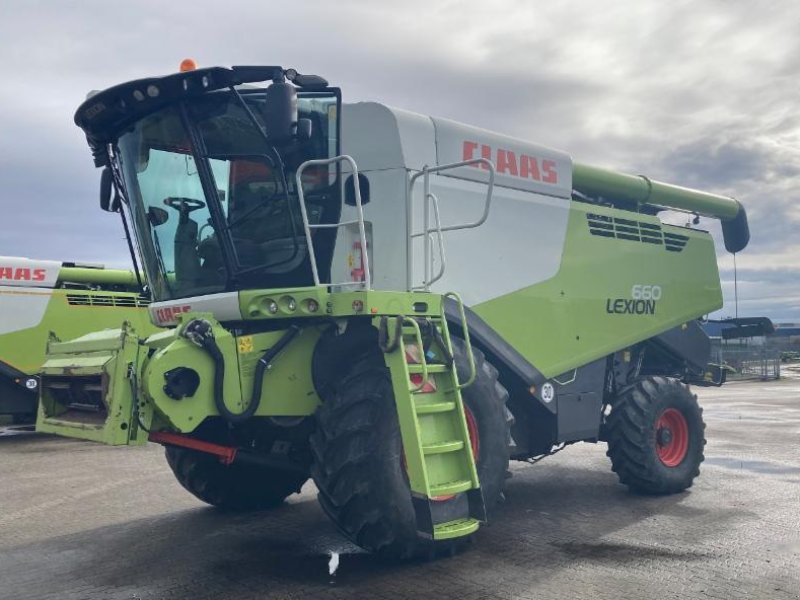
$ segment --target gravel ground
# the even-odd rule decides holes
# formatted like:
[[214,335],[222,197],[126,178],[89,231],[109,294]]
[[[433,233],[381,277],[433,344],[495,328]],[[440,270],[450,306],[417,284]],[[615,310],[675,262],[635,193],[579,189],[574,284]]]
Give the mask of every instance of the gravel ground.
[[[730,384],[721,389],[698,389],[708,422],[706,456],[702,474],[690,492],[668,497],[630,496],[613,475],[603,445],[579,444],[534,466],[515,464],[501,513],[479,532],[469,550],[451,559],[389,566],[353,547],[339,535],[317,506],[311,483],[284,506],[268,513],[224,514],[200,504],[174,481],[159,447],[115,448],[30,434],[0,436],[0,599],[206,599],[301,598],[452,599],[641,598],[800,599],[800,379],[789,378],[776,382]],[[338,553],[339,569],[329,576],[330,553]]]

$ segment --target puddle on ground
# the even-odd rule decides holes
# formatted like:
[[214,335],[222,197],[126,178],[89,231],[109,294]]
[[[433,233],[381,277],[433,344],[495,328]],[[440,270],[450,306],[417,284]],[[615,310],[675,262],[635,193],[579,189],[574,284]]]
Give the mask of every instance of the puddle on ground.
[[394,564],[380,559],[348,544],[332,548],[314,548],[315,544],[306,544],[298,542],[276,542],[272,540],[248,544],[243,554],[215,561],[214,569],[238,579],[264,578],[324,586],[333,585],[346,585],[356,581],[360,582],[378,576],[386,570],[393,571],[413,565],[413,562],[401,565]]
[[617,542],[569,542],[550,542],[553,546],[571,558],[581,558],[602,561],[625,561],[646,559],[659,560],[666,559],[687,560],[708,558],[706,554],[701,552],[677,550],[672,548],[636,545]]
[[800,474],[800,467],[764,461],[749,460],[745,460],[728,457],[707,457],[704,463],[725,468],[750,471],[755,473],[772,475],[793,474]]
[[757,422],[785,422],[785,419],[780,416],[759,414],[755,414],[746,410],[735,410],[706,407],[703,412],[708,419],[717,420],[752,421]]
[[328,565],[329,575],[331,576],[335,575],[338,569],[339,565],[339,552],[331,552],[331,556]]
[[10,426],[0,427],[0,437],[27,436],[29,436],[36,433],[33,425],[27,425],[23,426]]

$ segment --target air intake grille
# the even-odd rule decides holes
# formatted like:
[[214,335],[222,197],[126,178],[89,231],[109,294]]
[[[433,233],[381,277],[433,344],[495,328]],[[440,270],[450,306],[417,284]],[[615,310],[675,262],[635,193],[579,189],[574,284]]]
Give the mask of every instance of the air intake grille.
[[678,252],[682,251],[688,241],[688,237],[677,234],[662,232],[661,225],[621,218],[591,213],[587,213],[587,221],[591,235],[657,245],[664,245],[668,251]]
[[143,296],[134,296],[130,295],[122,296],[118,296],[107,294],[73,294],[66,295],[68,304],[78,306],[94,306],[99,307],[103,306],[110,307],[133,308],[141,308],[146,307],[150,304],[150,300]]
[[687,244],[689,237],[683,235],[665,232],[664,233],[664,243],[668,251],[677,252],[681,252]]

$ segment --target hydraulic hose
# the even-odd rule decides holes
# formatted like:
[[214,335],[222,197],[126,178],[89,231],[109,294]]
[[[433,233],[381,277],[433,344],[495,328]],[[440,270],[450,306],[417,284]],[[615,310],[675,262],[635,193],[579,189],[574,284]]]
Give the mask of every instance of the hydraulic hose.
[[266,350],[264,354],[257,363],[254,378],[253,389],[250,404],[250,406],[258,406],[262,394],[263,378],[266,370],[270,368],[272,362],[275,358],[296,336],[300,331],[300,327],[292,324],[275,345]]
[[257,363],[251,399],[246,409],[240,413],[230,411],[224,401],[224,385],[225,367],[224,356],[215,341],[211,324],[203,319],[196,319],[189,322],[183,330],[182,335],[204,350],[211,358],[214,364],[214,370],[213,393],[215,406],[221,417],[230,424],[239,424],[251,418],[255,413],[260,405],[264,374],[275,358],[294,338],[301,331],[297,325],[291,325],[277,343],[267,350]]

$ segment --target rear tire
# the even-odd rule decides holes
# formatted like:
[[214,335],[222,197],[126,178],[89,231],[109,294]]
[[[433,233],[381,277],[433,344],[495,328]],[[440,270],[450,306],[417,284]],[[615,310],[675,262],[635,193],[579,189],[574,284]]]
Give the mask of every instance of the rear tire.
[[700,406],[688,386],[673,378],[659,377],[647,377],[623,391],[613,403],[605,427],[608,444],[607,454],[611,459],[613,471],[617,473],[620,482],[628,486],[631,491],[648,494],[668,494],[680,492],[690,487],[699,473],[699,466],[704,459],[704,424]]
[[[336,385],[336,393],[317,410],[317,430],[311,436],[311,446],[315,460],[311,473],[319,490],[319,501],[323,509],[347,538],[358,545],[385,558],[402,559],[454,551],[464,538],[451,542],[431,542],[418,536],[409,485],[403,467],[403,450],[389,370],[385,367],[381,354],[374,353],[357,362]],[[472,413],[479,436],[477,467],[487,512],[496,505],[501,496],[509,458],[510,423],[505,403],[509,395],[497,380],[497,372],[476,349],[477,380],[462,392],[462,398]],[[465,362],[463,342],[454,338],[453,343],[460,376]],[[456,498],[436,503],[435,509],[446,513],[450,504],[461,500]]]

